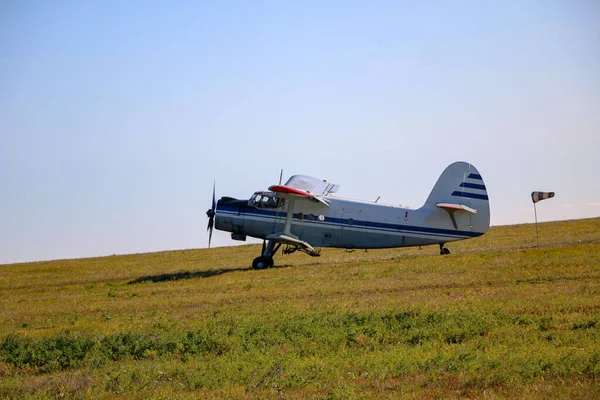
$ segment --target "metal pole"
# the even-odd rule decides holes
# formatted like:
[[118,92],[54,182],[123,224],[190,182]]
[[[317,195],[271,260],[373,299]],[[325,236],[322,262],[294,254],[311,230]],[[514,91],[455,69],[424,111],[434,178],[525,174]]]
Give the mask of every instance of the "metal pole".
[[537,245],[538,249],[539,247],[539,237],[537,223],[537,215],[536,206],[534,202],[535,223],[536,229]]

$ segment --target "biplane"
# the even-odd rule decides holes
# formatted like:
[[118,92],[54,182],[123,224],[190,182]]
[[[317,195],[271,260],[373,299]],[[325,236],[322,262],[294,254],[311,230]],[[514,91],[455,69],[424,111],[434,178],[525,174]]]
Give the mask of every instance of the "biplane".
[[482,176],[474,166],[466,162],[455,162],[444,170],[422,207],[415,209],[372,201],[365,201],[342,198],[336,195],[339,185],[304,175],[294,175],[284,184],[273,185],[266,191],[255,192],[250,198],[242,200],[224,196],[215,202],[215,187],[213,186],[212,206],[206,213],[208,217],[209,247],[214,228],[231,233],[232,240],[245,241],[248,236],[264,240],[261,254],[253,260],[252,267],[258,270],[274,266],[273,258],[282,245],[284,254],[300,251],[312,256],[320,256],[320,248],[371,249],[434,245],[440,245],[440,254],[445,255],[451,252],[444,245],[449,242],[477,237],[484,234],[488,229],[490,220],[489,199]]

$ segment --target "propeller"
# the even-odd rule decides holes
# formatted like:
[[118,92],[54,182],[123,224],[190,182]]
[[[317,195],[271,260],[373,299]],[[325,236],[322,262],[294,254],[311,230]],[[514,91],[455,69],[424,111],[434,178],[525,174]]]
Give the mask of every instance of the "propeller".
[[209,237],[208,246],[210,249],[212,235],[214,227],[214,218],[216,214],[216,210],[215,189],[215,183],[213,182],[212,206],[206,213],[206,214],[209,219],[207,228],[207,232],[209,232]]

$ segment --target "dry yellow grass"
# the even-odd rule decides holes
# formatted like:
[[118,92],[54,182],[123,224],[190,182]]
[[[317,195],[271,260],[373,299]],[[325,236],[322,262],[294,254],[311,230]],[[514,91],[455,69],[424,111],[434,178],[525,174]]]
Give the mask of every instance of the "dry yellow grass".
[[[68,394],[85,397],[127,394],[160,397],[204,395],[242,397],[282,395],[324,397],[411,397],[536,396],[540,397],[600,395],[597,380],[600,369],[600,218],[540,224],[540,248],[535,247],[535,229],[532,224],[494,227],[481,238],[449,244],[451,256],[439,256],[437,247],[349,252],[324,248],[320,259],[298,254],[276,257],[277,268],[257,272],[247,267],[261,249],[256,245],[53,261],[0,266],[0,305],[1,313],[0,340],[15,337],[43,341],[67,335],[85,338],[110,338],[123,333],[154,334],[160,340],[172,340],[175,346],[188,332],[204,332],[223,346],[220,352],[191,353],[149,347],[142,356],[129,355],[107,363],[95,364],[89,355],[80,365],[45,374],[31,366],[24,369],[6,360],[0,363],[0,395],[15,396]],[[407,329],[395,324],[407,315],[411,318]],[[253,331],[265,336],[257,343]]]

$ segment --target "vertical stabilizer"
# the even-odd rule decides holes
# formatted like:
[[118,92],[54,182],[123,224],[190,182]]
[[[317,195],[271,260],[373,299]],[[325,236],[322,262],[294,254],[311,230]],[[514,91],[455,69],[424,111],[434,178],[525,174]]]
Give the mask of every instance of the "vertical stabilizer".
[[459,230],[484,233],[488,230],[490,219],[489,200],[486,187],[482,177],[478,170],[472,165],[466,162],[455,162],[447,167],[440,176],[423,207],[432,215],[427,219],[429,224],[445,228],[449,227]]

